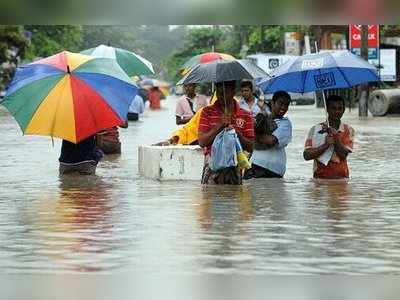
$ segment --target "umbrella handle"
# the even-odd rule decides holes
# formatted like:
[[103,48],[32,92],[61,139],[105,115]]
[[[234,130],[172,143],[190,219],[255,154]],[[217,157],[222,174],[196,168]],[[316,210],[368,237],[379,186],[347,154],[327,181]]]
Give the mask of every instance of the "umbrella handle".
[[329,127],[330,126],[329,123],[329,116],[327,110],[326,100],[324,90],[320,90],[322,91],[323,99],[324,106],[326,117],[327,126]]
[[[329,121],[327,109],[325,94],[323,89],[320,91],[322,91],[323,99],[324,106],[326,117],[327,126],[329,127]],[[316,53],[319,53],[318,44],[316,40],[315,42],[315,49]]]

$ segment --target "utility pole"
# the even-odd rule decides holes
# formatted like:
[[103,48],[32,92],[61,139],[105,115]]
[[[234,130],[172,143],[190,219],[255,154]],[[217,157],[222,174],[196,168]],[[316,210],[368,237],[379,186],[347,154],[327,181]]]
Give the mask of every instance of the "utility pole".
[[[359,116],[362,117],[367,117],[368,115],[368,105],[369,89],[368,84],[362,84],[361,87],[361,92],[359,102]],[[367,61],[368,61],[368,25],[362,25],[361,28],[361,57]]]

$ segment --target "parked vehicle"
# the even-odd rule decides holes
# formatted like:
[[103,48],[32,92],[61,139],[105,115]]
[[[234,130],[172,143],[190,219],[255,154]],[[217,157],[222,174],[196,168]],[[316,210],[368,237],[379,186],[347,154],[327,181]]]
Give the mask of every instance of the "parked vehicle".
[[270,75],[274,70],[289,60],[296,57],[297,56],[289,55],[276,54],[268,53],[260,53],[256,54],[249,55],[246,57]]

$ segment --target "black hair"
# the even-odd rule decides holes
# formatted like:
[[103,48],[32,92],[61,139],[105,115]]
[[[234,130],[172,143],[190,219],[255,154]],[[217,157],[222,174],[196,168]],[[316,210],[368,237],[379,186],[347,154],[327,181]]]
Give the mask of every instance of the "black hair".
[[221,85],[219,86],[230,85],[234,85],[236,88],[236,82],[235,80],[231,80],[229,81],[224,81],[216,82],[216,86]]
[[345,102],[344,98],[338,95],[330,95],[326,100],[326,105],[327,109],[331,104],[331,103],[336,102],[342,102],[344,109],[345,107]]
[[253,83],[252,82],[248,80],[243,80],[245,81],[242,81],[240,86],[242,87],[240,88],[249,87],[252,91],[253,87]]
[[278,98],[282,98],[286,100],[290,103],[291,102],[291,98],[289,94],[285,91],[278,91],[274,93],[272,97],[271,101],[275,102]]

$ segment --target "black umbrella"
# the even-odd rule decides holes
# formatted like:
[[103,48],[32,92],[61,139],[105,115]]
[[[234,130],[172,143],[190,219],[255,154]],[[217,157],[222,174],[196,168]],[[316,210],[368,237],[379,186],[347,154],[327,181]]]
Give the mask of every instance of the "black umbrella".
[[269,78],[270,76],[260,68],[248,60],[234,60],[232,61],[220,60],[210,62],[197,65],[177,83],[177,85],[193,83],[211,83],[229,81],[251,80],[259,78]]

